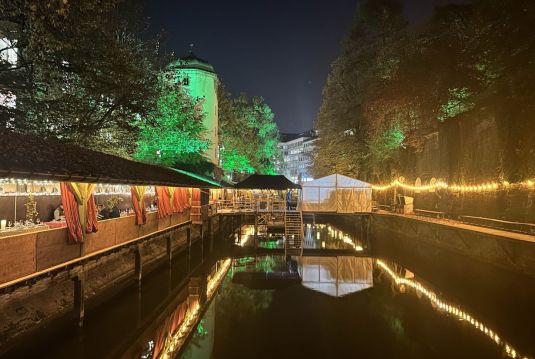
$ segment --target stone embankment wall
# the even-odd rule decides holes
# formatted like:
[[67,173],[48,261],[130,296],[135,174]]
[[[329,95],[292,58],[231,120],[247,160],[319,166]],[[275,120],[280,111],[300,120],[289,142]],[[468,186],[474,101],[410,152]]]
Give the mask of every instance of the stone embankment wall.
[[487,234],[447,225],[425,221],[412,217],[407,217],[385,214],[371,214],[371,235],[372,251],[375,238],[379,238],[384,245],[401,246],[408,252],[419,253],[424,257],[435,251],[446,251],[516,273],[520,273],[535,279],[535,242],[526,241],[508,238],[498,235]]
[[[164,265],[169,260],[168,239],[172,247],[171,254],[186,250],[188,246],[187,231],[190,226],[182,227],[163,236],[157,236],[142,243],[137,246],[116,250],[87,263],[81,268],[68,269],[51,276],[40,279],[34,283],[21,286],[11,291],[0,294],[0,354],[9,348],[9,344],[14,342],[18,337],[50,323],[55,319],[67,316],[75,317],[77,313],[72,314],[75,307],[75,278],[83,272],[84,284],[83,296],[85,301],[96,300],[106,294],[114,291],[138,279],[136,271],[136,251],[139,251],[139,257],[143,270],[143,275],[160,265]],[[230,217],[226,218],[218,216],[214,216],[204,221],[204,225],[191,225],[190,239],[192,243],[200,240],[203,234],[205,241],[213,241],[224,233],[228,233],[233,230],[233,223]]]

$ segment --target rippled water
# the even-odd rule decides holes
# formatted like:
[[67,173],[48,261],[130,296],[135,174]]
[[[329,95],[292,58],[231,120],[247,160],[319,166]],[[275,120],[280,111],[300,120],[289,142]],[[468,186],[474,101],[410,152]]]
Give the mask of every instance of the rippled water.
[[[85,327],[77,330],[70,319],[65,318],[25,339],[24,343],[8,353],[8,357],[95,358],[150,358],[166,352],[171,356],[178,353],[185,358],[472,358],[535,357],[535,280],[524,277],[433,248],[421,248],[417,251],[408,251],[391,240],[376,239],[369,245],[355,238],[351,229],[342,230],[327,224],[306,227],[306,248],[318,250],[311,255],[290,259],[275,255],[232,257],[245,247],[280,248],[277,237],[254,238],[244,227],[242,237],[231,239],[231,250],[222,245],[207,257],[209,245],[205,243],[204,250],[197,244],[189,255],[183,253],[175,259],[172,267],[160,267],[145,278],[141,290],[135,285],[127,286],[86,308]],[[188,310],[199,302],[197,319],[191,323],[192,334],[181,336]],[[343,255],[333,255],[330,249],[344,249]],[[192,282],[195,289],[206,297],[192,295]]]

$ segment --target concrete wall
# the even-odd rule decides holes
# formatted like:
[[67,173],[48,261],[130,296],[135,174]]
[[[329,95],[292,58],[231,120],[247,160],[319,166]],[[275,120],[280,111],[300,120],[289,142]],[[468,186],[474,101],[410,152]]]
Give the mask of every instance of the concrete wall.
[[421,221],[416,218],[412,218],[383,214],[372,214],[371,221],[372,251],[374,238],[380,238],[382,242],[390,243],[394,246],[401,245],[413,251],[417,251],[422,246],[444,250],[504,269],[512,272],[519,273],[535,278],[535,243],[502,237],[439,224]]

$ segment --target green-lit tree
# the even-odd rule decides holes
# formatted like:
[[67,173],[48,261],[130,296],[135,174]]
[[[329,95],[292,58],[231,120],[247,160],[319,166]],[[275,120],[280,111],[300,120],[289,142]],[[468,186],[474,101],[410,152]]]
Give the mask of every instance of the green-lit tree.
[[263,174],[275,174],[275,163],[280,155],[278,147],[279,133],[278,128],[274,120],[274,114],[262,98],[255,97],[250,98],[243,94],[234,99],[221,87],[219,91],[219,111],[222,167],[224,171],[234,174],[258,173]]
[[205,130],[202,121],[203,114],[200,107],[186,94],[179,89],[170,85],[166,85],[162,79],[161,93],[158,99],[156,110],[147,117],[144,121],[140,121],[139,125],[140,131],[134,158],[153,163],[171,166],[176,166],[182,163],[196,164],[205,161],[202,153],[208,149],[210,142],[201,136]]

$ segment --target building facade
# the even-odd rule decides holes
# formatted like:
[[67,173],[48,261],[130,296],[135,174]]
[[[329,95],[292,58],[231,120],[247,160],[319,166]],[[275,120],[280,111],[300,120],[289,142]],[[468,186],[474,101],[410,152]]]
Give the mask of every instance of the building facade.
[[281,139],[279,143],[279,147],[282,153],[283,161],[277,165],[278,172],[285,175],[286,177],[295,182],[306,182],[312,180],[311,167],[313,162],[315,147],[315,142],[317,138],[317,133],[313,130],[312,130],[297,134],[281,134]]
[[169,66],[171,73],[171,80],[185,90],[193,99],[201,101],[203,114],[204,112],[203,124],[206,129],[204,136],[210,141],[210,146],[205,154],[209,161],[218,167],[219,161],[219,152],[218,148],[219,144],[218,131],[219,124],[218,119],[218,101],[217,97],[218,77],[212,65],[205,60],[199,58],[191,52],[187,56],[180,58]]

